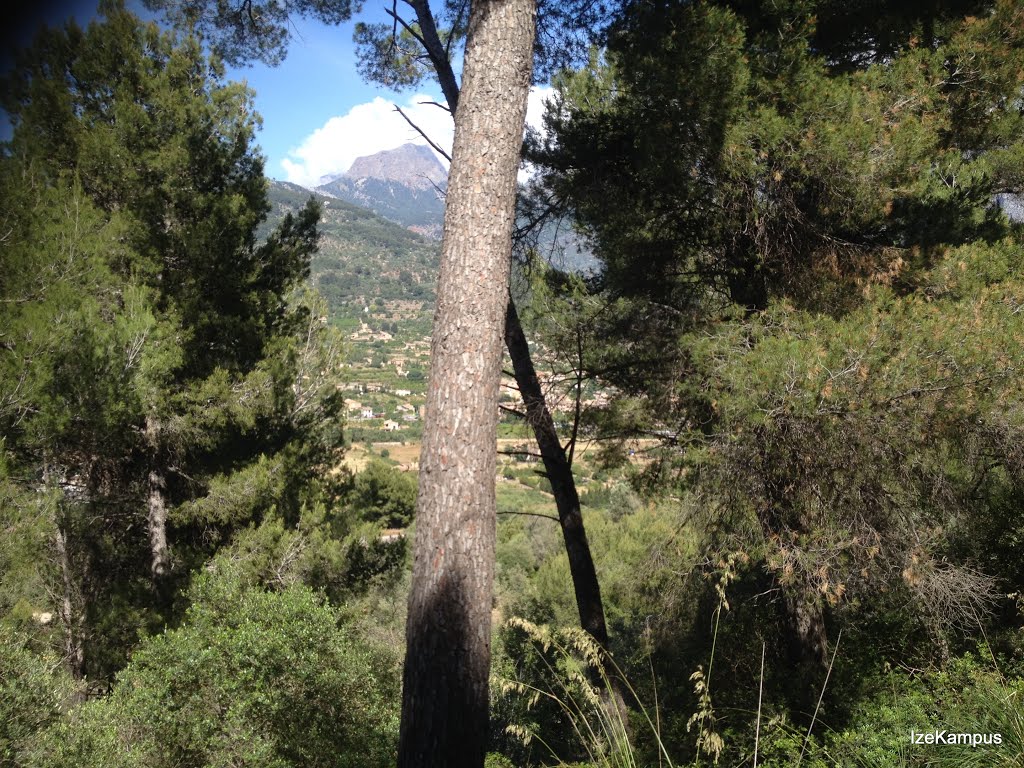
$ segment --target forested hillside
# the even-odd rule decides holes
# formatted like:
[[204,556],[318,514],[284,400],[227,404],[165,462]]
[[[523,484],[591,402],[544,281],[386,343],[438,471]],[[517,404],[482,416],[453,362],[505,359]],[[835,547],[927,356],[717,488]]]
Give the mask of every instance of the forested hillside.
[[378,215],[367,209],[336,198],[326,197],[288,183],[271,181],[269,191],[269,200],[272,207],[267,224],[279,220],[288,213],[299,210],[311,198],[316,200],[321,210],[319,247],[311,262],[311,283],[326,300],[337,319],[358,317],[364,308],[378,302],[410,301],[422,303],[425,316],[429,317],[433,304],[433,293],[438,261],[438,244]]
[[[516,290],[508,332],[497,453],[494,588],[479,635],[494,631],[486,730],[486,768],[653,766],[851,767],[1024,766],[1024,223],[1024,4],[1018,0],[925,2],[617,2],[587,34],[590,58],[556,69],[543,132],[529,133],[522,151],[536,173],[520,192],[520,229]],[[440,245],[360,206],[265,178],[251,96],[196,39],[144,23],[113,2],[94,24],[45,30],[0,80],[0,104],[15,125],[0,158],[0,768],[325,768],[391,766],[397,761],[427,354]],[[379,56],[367,65],[378,81],[419,84],[424,60],[408,53],[422,27],[360,28]],[[543,252],[553,220],[570,227],[581,259],[560,263]],[[465,7],[447,3],[434,33],[449,42],[465,34]],[[542,2],[537,72],[554,56],[553,6]],[[451,585],[437,615],[456,615],[463,599]]]

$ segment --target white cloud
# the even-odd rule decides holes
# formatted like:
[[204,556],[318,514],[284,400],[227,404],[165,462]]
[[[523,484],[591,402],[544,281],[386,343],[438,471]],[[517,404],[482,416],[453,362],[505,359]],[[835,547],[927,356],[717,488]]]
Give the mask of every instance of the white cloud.
[[[426,144],[425,140],[397,113],[393,102],[377,97],[370,102],[356,105],[346,115],[333,117],[324,125],[305,138],[299,146],[289,151],[289,156],[281,164],[288,181],[306,186],[315,186],[323,175],[347,171],[356,158],[400,146],[406,143]],[[432,97],[419,94],[411,97],[401,106],[403,111],[440,146],[450,153],[453,132],[452,121],[447,111],[423,102],[433,101]]]
[[531,89],[528,100],[526,120],[527,124],[537,130],[542,132],[542,118],[544,113],[546,102],[554,93],[554,89],[548,86],[539,86]]
[[[316,186],[324,175],[345,172],[356,158],[410,143],[426,145],[426,141],[397,113],[393,102],[377,97],[371,101],[354,106],[345,115],[333,117],[292,149],[281,163],[287,181],[310,187]],[[452,152],[453,124],[448,112],[426,102],[435,101],[431,96],[416,94],[401,105],[403,112],[447,152]],[[543,99],[552,93],[548,86],[531,89],[526,119],[530,125],[540,128],[543,111]]]
[[[528,126],[543,134],[543,123],[542,119],[544,114],[547,100],[553,95],[554,89],[548,86],[532,87],[528,99],[526,121]],[[526,183],[533,174],[534,170],[532,165],[528,164],[521,168],[518,174],[519,183]]]

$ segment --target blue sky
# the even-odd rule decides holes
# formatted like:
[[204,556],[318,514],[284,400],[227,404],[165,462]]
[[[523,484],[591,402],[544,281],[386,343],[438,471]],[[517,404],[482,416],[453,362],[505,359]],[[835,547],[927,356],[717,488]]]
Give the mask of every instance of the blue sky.
[[[396,147],[405,142],[426,143],[394,110],[395,102],[440,145],[450,150],[452,133],[451,118],[446,112],[422,102],[441,100],[439,90],[426,84],[418,93],[396,93],[364,82],[357,73],[352,34],[354,20],[338,27],[328,27],[310,20],[296,19],[287,57],[276,69],[259,64],[228,70],[229,79],[244,80],[256,91],[255,106],[264,119],[258,142],[267,159],[266,172],[269,177],[314,186],[321,176],[345,171],[356,157]],[[20,35],[24,44],[27,29],[35,28],[41,20],[54,25],[73,15],[80,24],[95,16],[96,0],[44,0],[27,7],[25,24],[8,24],[4,34],[5,51],[12,43],[11,38]],[[367,0],[356,21],[387,21],[382,0]],[[542,88],[532,96],[529,119],[534,125],[540,120]],[[150,17],[138,0],[128,0],[127,6],[142,17]]]
[[[392,108],[395,101],[407,112],[412,111],[440,144],[450,144],[451,117],[435,107],[425,108],[418,101],[440,100],[439,90],[422,89],[419,94],[393,92],[364,82],[357,73],[352,31],[354,22],[331,28],[310,20],[297,19],[285,62],[273,69],[260,64],[228,70],[230,79],[245,80],[256,92],[256,105],[265,122],[258,141],[268,158],[267,173],[271,177],[303,183],[315,183],[318,176],[346,170],[355,157],[398,146],[406,141],[424,142]],[[367,3],[358,19],[370,21],[385,20],[381,3]]]

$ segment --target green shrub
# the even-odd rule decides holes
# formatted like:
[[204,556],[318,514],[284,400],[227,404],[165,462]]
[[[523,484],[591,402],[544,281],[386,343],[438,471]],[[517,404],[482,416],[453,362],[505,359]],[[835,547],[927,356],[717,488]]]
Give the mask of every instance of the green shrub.
[[411,521],[415,511],[417,486],[415,477],[397,469],[380,460],[372,460],[365,469],[356,476],[348,500],[359,516],[365,521],[378,523],[388,528],[406,527]]
[[339,614],[309,588],[294,586],[277,593],[241,586],[239,581],[215,573],[202,576],[193,589],[193,602],[182,627],[143,641],[107,699],[78,707],[65,722],[49,731],[30,766],[53,766],[168,768],[172,766],[248,766],[264,768],[366,768],[393,764],[397,729],[397,685],[389,668],[339,624]]
[[15,768],[23,764],[22,755],[29,750],[38,731],[57,720],[61,710],[74,692],[70,678],[62,674],[55,659],[41,657],[28,648],[24,638],[4,624],[0,624],[0,768]]
[[[970,655],[952,661],[942,670],[920,675],[892,672],[878,678],[876,695],[864,701],[857,707],[854,722],[841,732],[828,734],[823,747],[831,758],[830,764],[862,766],[908,766],[1011,768],[1024,764],[1024,681],[1004,681],[991,666]],[[976,734],[1000,734],[1002,744],[967,746],[956,744],[931,745],[911,743],[911,731],[918,733],[942,732]]]

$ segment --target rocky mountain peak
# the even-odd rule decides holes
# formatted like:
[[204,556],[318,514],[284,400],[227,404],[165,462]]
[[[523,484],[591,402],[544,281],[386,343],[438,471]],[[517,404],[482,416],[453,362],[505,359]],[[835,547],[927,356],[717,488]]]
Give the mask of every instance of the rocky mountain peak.
[[426,189],[445,185],[447,178],[447,171],[432,151],[426,146],[408,143],[400,147],[356,159],[344,177],[353,181],[366,178],[397,182],[414,189]]

